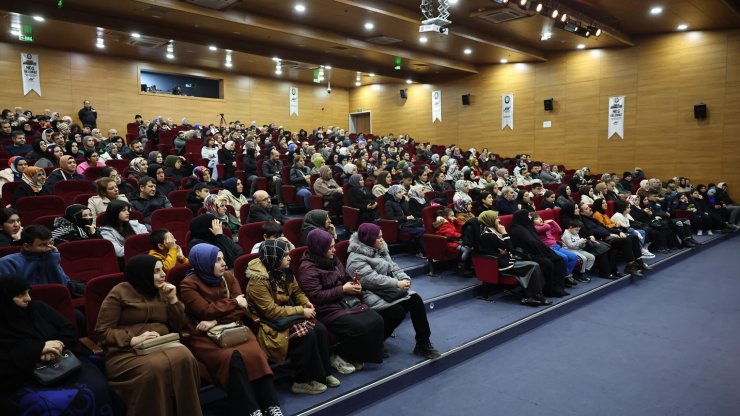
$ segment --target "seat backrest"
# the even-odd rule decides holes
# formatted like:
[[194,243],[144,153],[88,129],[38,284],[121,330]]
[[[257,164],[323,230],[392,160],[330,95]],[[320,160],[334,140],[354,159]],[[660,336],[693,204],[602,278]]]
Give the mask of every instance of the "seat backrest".
[[308,247],[306,245],[301,247],[297,247],[290,251],[289,254],[291,259],[290,262],[290,267],[295,277],[297,275],[301,260]]
[[438,211],[442,208],[439,206],[429,206],[422,209],[422,217],[425,233],[430,234],[434,234],[435,232],[433,224],[436,218]]
[[96,191],[93,185],[93,183],[87,180],[63,180],[55,183],[53,191],[55,195],[62,197],[67,205],[71,204],[75,196],[81,193],[88,193]]
[[508,232],[509,231],[512,225],[513,215],[509,214],[510,215],[505,215],[499,216],[500,222],[505,228]]
[[14,246],[8,246],[0,247],[0,258],[4,257],[6,255],[20,252],[22,247],[20,245],[16,245]]
[[88,206],[88,202],[90,197],[97,195],[96,193],[80,193],[76,195],[75,196],[72,201],[73,204],[80,204],[84,206]]
[[121,176],[122,174],[123,176],[124,171],[129,165],[131,161],[130,160],[122,159],[113,159],[105,161],[106,166],[110,166],[115,168]]
[[238,257],[234,262],[234,275],[241,287],[242,293],[246,294],[246,285],[247,281],[246,272],[249,262],[254,259],[259,257],[259,253],[249,253]]
[[348,252],[349,240],[343,240],[335,243],[335,255],[340,262],[346,267],[348,256]]
[[109,241],[104,239],[89,239],[76,241],[66,242],[57,246],[61,257],[61,265],[66,274],[73,280],[84,281],[88,281],[97,276],[120,272],[117,258],[113,244]]
[[55,219],[61,216],[59,215],[44,215],[38,217],[34,219],[33,223],[43,225],[50,230],[53,230],[53,224]]
[[244,253],[250,253],[255,244],[263,240],[262,226],[266,223],[263,220],[262,222],[258,222],[241,225],[238,231],[238,243],[242,248]]
[[44,196],[34,196],[21,198],[16,201],[15,208],[20,212],[24,222],[27,223],[32,223],[37,217],[45,215],[57,215],[62,216],[67,205],[62,197],[54,195],[48,195]]
[[190,222],[192,221],[193,215],[192,211],[187,208],[179,207],[181,208],[166,208],[153,211],[151,218],[152,231],[162,228],[167,228],[180,243],[186,241],[186,235],[189,230]]
[[250,205],[251,204],[245,203],[240,208],[239,213],[239,217],[242,225],[243,224],[247,224],[247,220],[249,215]]
[[97,341],[97,336],[95,329],[100,308],[104,300],[112,288],[126,280],[122,272],[99,275],[88,281],[85,287],[85,308],[87,331],[87,335],[92,341]]
[[98,179],[101,175],[104,168],[105,167],[95,166],[90,166],[84,171],[84,175],[87,180],[90,181],[94,181]]
[[303,218],[297,218],[293,219],[290,219],[285,222],[283,227],[283,231],[285,236],[293,245],[297,247],[301,246],[301,230],[303,223]]
[[170,191],[167,196],[171,203],[173,207],[181,208],[186,207],[186,202],[188,194],[192,191],[185,189],[181,189],[177,190]]
[[[2,207],[6,207],[11,205],[12,201],[15,191],[15,189],[24,182],[11,182],[5,183],[2,187],[2,196],[0,200],[2,201]],[[0,166],[7,166],[7,162],[5,165],[0,164]]]
[[76,328],[76,319],[70,291],[66,286],[59,284],[44,284],[42,285],[35,285],[31,287],[30,293],[33,300],[45,302],[46,303],[70,321]]
[[385,200],[385,194],[379,195],[376,199],[379,215],[381,219],[386,219],[385,203],[384,198]]
[[147,254],[151,248],[150,237],[150,233],[144,233],[142,234],[138,234],[127,237],[124,243],[124,258],[127,263],[131,257],[136,255],[143,254]]
[[181,264],[174,267],[167,272],[166,277],[166,281],[176,286],[178,297],[180,292],[180,286],[181,282],[186,278],[187,272],[193,267],[189,264]]

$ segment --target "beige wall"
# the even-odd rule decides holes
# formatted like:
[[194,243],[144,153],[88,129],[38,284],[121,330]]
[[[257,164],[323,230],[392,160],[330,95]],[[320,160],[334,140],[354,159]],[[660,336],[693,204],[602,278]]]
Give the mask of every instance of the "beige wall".
[[[334,87],[331,94],[327,94],[325,87],[308,84],[293,84],[276,80],[237,75],[223,72],[196,70],[180,67],[69,52],[60,52],[31,45],[19,47],[15,45],[0,43],[0,80],[3,109],[18,105],[40,113],[45,107],[75,117],[84,99],[90,99],[98,113],[98,127],[107,128],[114,127],[125,133],[126,123],[131,122],[135,114],[142,114],[146,120],[159,115],[166,117],[171,116],[178,124],[183,116],[193,122],[218,124],[218,113],[224,113],[227,121],[239,120],[248,123],[254,120],[261,124],[273,122],[284,125],[288,129],[311,129],[321,125],[347,125],[348,90]],[[139,67],[158,70],[224,79],[224,100],[215,100],[163,95],[139,94]],[[42,96],[33,93],[23,96],[20,62],[20,51],[39,54]],[[299,116],[289,116],[288,90],[291,85],[299,87]]]
[[[547,63],[495,65],[481,69],[480,74],[458,81],[437,85],[405,85],[364,86],[350,92],[349,109],[371,110],[374,134],[409,133],[416,138],[442,144],[457,143],[465,147],[487,147],[503,155],[530,153],[537,159],[549,162],[561,162],[572,168],[588,165],[594,172],[609,171],[621,172],[639,165],[651,175],[666,178],[677,175],[690,176],[695,183],[724,180],[735,186],[735,196],[740,197],[740,31],[681,33],[636,40],[636,47],[614,50],[576,51],[553,56]],[[625,138],[607,140],[607,98],[615,95],[626,95]],[[501,94],[515,93],[514,130],[501,130]],[[432,124],[431,91],[442,90],[443,121]],[[705,121],[693,118],[693,104],[707,103],[709,116]],[[555,99],[554,112],[544,112],[543,100],[550,97]],[[472,93],[470,106],[462,106],[461,94]],[[400,88],[409,88],[408,100],[402,100],[399,96]],[[543,121],[552,121],[552,128],[543,129]]]

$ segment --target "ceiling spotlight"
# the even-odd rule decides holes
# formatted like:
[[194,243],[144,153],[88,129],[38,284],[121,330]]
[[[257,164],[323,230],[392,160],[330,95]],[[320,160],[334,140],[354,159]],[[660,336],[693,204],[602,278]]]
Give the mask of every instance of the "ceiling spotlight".
[[539,12],[538,13],[542,11],[543,7],[544,7],[542,3],[538,3],[535,10],[537,11],[535,12]]
[[373,72],[367,74],[369,75],[367,76],[371,77],[375,77],[375,73],[371,73]]
[[585,49],[586,45],[584,44],[578,44],[577,47],[577,49]]
[[140,34],[136,32],[132,32],[131,35],[131,37],[136,38],[141,38],[141,35]]
[[426,36],[422,36],[419,38],[419,42],[422,43],[427,43],[428,39]]
[[217,49],[217,47],[213,45],[210,45],[209,48],[209,50],[214,51],[218,50]]
[[451,4],[457,4],[458,2],[458,0],[448,0],[448,3]]
[[527,2],[527,0],[520,0],[519,4],[522,6],[526,6]]
[[365,29],[370,30],[372,30],[374,28],[374,24],[372,22],[368,22],[364,24]]
[[559,16],[559,11],[556,9],[554,9],[551,15],[551,16],[553,19],[557,18],[558,14]]
[[602,31],[602,29],[601,28],[597,28],[594,34],[597,38],[598,37],[601,35]]
[[410,79],[407,79],[406,82],[407,84],[411,84],[414,82]]
[[33,16],[33,19],[36,21],[41,22],[45,21],[44,17],[36,15],[37,16]]
[[467,48],[463,50],[464,54],[469,55],[473,52],[472,51],[470,48]]
[[14,28],[10,30],[10,34],[13,36],[20,36],[21,32],[17,29]]
[[282,73],[281,69],[276,69],[275,72],[276,75],[281,75]]
[[583,36],[587,38],[591,36],[591,34],[590,30],[586,29],[586,30]]
[[551,39],[552,35],[552,33],[550,32],[545,32],[541,34],[541,41],[545,41]]
[[661,14],[663,10],[662,7],[654,7],[650,9],[650,14],[655,15]]
[[294,7],[295,11],[301,13],[305,12],[306,8],[305,5],[301,4],[296,4]]
[[501,59],[500,62],[501,64],[505,64],[508,63],[508,60],[505,58]]
[[273,57],[272,60],[276,62],[279,62],[280,60],[281,59],[277,57]]
[[333,68],[329,65],[325,65],[325,67],[324,65],[325,69],[330,70]]
[[564,23],[567,21],[567,14],[565,13],[561,16],[560,21]]
[[104,49],[105,47],[104,40],[102,38],[98,38],[97,40],[96,47],[100,49]]
[[687,29],[689,27],[685,24],[681,24],[677,26],[677,30],[682,31]]
[[355,87],[356,86],[358,87],[362,85],[360,81],[356,81],[355,83]]
[[174,59],[175,57],[173,53],[167,53],[166,55],[167,59]]
[[232,62],[228,61],[226,62],[225,63],[225,67],[230,68],[233,66]]

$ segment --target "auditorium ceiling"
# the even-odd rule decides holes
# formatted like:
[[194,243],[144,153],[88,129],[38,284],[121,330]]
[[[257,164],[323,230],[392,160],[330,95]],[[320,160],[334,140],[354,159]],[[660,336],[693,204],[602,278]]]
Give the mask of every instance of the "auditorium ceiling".
[[[526,62],[546,62],[554,53],[582,48],[628,48],[644,36],[674,32],[683,24],[687,30],[716,30],[740,28],[740,0],[572,0],[542,1],[547,16],[534,10],[538,1],[529,1],[529,7],[521,8],[518,0],[502,4],[503,0],[459,0],[450,6],[448,33],[420,32],[420,0],[50,0],[0,1],[0,18],[5,29],[2,42],[21,43],[16,33],[10,34],[13,22],[19,22],[24,33],[29,31],[35,45],[60,49],[268,77],[311,83],[321,65],[330,66],[323,77],[337,87],[353,87],[359,75],[360,83],[435,82],[462,78],[477,73],[480,65]],[[601,30],[600,36],[583,37],[588,28]],[[167,43],[172,40],[174,59],[166,58]],[[227,50],[231,50],[232,68],[225,68]],[[275,58],[279,58],[282,74],[277,75]],[[567,14],[568,31],[559,18]],[[102,37],[105,48],[96,47],[98,37]],[[650,14],[653,7],[662,7],[661,13]],[[552,9],[558,9],[558,19],[551,18]],[[32,16],[41,16],[45,21],[35,21]],[[300,3],[306,10],[295,10]],[[436,6],[438,1],[428,0]]]

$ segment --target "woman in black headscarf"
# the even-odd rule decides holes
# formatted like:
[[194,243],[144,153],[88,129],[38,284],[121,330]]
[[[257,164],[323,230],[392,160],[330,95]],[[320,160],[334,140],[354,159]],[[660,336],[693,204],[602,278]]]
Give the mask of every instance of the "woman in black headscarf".
[[235,260],[243,254],[243,249],[230,238],[223,234],[223,226],[221,221],[214,215],[210,213],[207,213],[196,217],[190,222],[190,234],[189,249],[191,249],[196,245],[202,243],[207,243],[216,246],[223,253],[227,268],[232,269]]
[[358,225],[367,222],[375,222],[378,217],[377,204],[375,196],[371,193],[369,189],[364,186],[364,180],[361,174],[353,174],[349,179],[349,184],[350,186],[348,192],[349,206],[360,210]]
[[179,345],[158,349],[144,355],[137,354],[133,348],[145,341],[154,339],[183,329],[187,322],[184,305],[177,297],[175,286],[166,282],[161,260],[148,255],[136,255],[127,262],[124,273],[126,280],[112,288],[101,305],[95,329],[99,341],[105,350],[105,370],[111,386],[124,400],[127,406],[127,415],[132,416],[145,414],[173,416],[200,415],[201,411],[198,395],[199,378],[197,361],[186,347]]
[[95,219],[92,215],[90,209],[80,204],[73,204],[66,208],[64,216],[55,218],[54,223],[54,228],[52,232],[53,243],[57,245],[64,242],[82,240],[94,238],[102,238],[96,228],[94,223]]
[[261,329],[258,335],[259,342],[271,360],[281,363],[290,358],[292,365],[296,369],[292,391],[296,393],[309,394],[318,394],[324,392],[328,386],[337,387],[341,383],[331,373],[329,356],[328,331],[322,323],[316,320],[316,311],[314,306],[300,288],[290,269],[290,258],[285,242],[278,240],[266,240],[259,248],[259,258],[250,261],[247,271],[247,291],[250,305],[254,308],[261,320]]
[[77,331],[73,324],[44,302],[32,301],[29,293],[30,285],[25,279],[12,275],[0,276],[0,408],[4,414],[44,415],[53,414],[85,415],[112,414],[110,394],[105,376],[93,365],[77,353],[82,365],[81,370],[65,378],[53,386],[42,386],[33,380],[32,376],[37,363],[49,362],[59,357],[65,348],[77,352]]
[[306,244],[308,233],[314,229],[322,229],[330,233],[335,240],[337,239],[337,235],[336,230],[330,219],[327,211],[319,209],[308,211],[304,219],[301,231],[301,238],[300,245],[305,246]]
[[512,226],[509,232],[513,247],[520,249],[518,252],[529,260],[534,261],[538,263],[545,279],[545,287],[543,292],[547,296],[563,297],[569,295],[564,289],[564,285],[572,285],[574,282],[565,282],[566,269],[564,260],[557,255],[539,239],[531,220],[528,211],[524,210],[518,210],[513,215],[512,222]]

